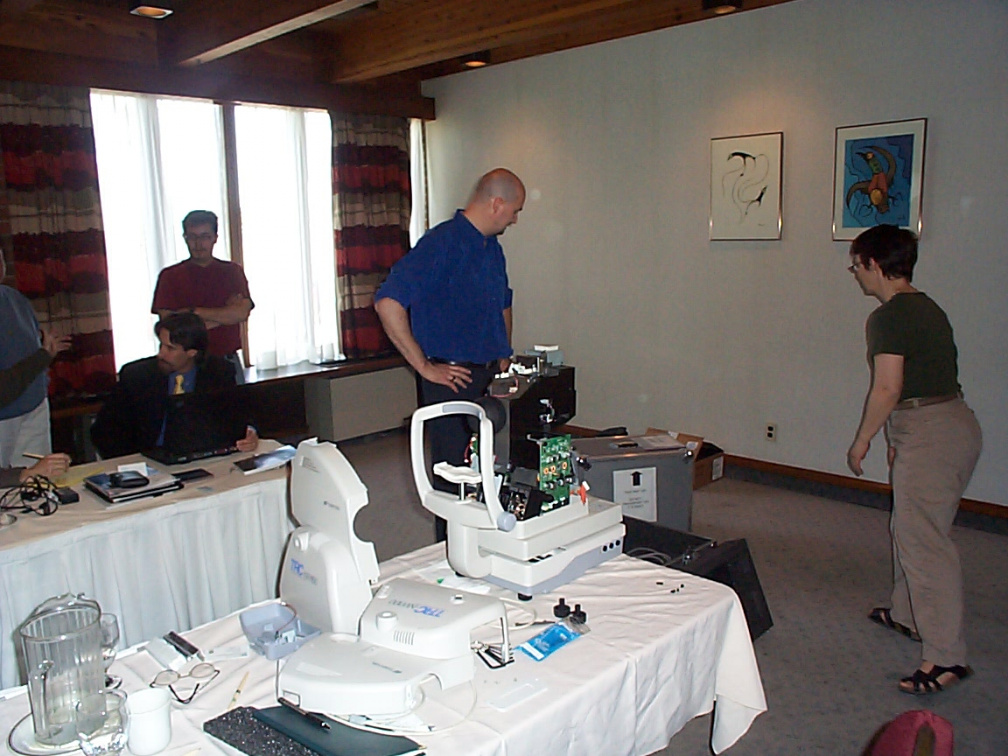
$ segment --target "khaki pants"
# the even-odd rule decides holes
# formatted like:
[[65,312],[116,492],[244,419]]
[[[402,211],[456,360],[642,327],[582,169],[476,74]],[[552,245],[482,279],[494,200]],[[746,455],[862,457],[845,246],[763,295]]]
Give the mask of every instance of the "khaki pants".
[[896,452],[891,472],[894,499],[890,527],[893,550],[892,616],[894,620],[917,630],[923,640],[922,659],[941,666],[966,665],[962,572],[958,552],[949,534],[961,497],[970,479],[981,450],[981,430],[973,413],[962,399],[892,412],[888,422],[889,440]]
[[32,410],[19,416],[0,421],[0,467],[32,467],[38,460],[22,456],[25,452],[46,455],[51,453],[50,416],[48,399],[46,398]]

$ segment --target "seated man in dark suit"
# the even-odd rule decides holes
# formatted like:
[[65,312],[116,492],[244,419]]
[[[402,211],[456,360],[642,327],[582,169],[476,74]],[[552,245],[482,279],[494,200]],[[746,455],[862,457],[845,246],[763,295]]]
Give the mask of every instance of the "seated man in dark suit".
[[[233,427],[237,404],[237,391],[234,366],[223,358],[205,354],[209,338],[202,318],[192,313],[176,313],[161,319],[153,328],[161,344],[157,355],[123,365],[116,388],[99,412],[91,429],[92,442],[103,459],[141,452],[166,445],[166,435],[234,447],[243,452],[254,451],[259,440],[255,430],[250,424],[241,429],[248,419],[241,417],[236,431]],[[202,399],[198,414],[183,414],[169,427],[168,419],[169,406],[187,398]],[[222,433],[231,434],[226,440],[210,440]]]

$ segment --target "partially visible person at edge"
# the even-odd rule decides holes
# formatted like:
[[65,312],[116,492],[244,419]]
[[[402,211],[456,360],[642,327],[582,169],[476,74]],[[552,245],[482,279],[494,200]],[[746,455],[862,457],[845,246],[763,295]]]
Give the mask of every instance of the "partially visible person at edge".
[[[18,290],[0,283],[0,467],[29,466],[35,463],[24,453],[46,455],[52,451],[50,434],[47,369],[55,356],[69,347],[70,336],[55,336],[40,327],[30,302]],[[6,265],[3,251],[0,249],[0,282],[6,278]]]
[[54,453],[45,456],[30,467],[9,467],[0,469],[0,488],[13,488],[33,476],[40,476],[53,479],[65,474],[70,464],[70,457],[63,453]]
[[952,523],[979,456],[982,442],[980,426],[963,398],[958,378],[957,351],[948,317],[934,301],[911,284],[919,243],[914,233],[887,224],[865,230],[852,242],[850,269],[864,294],[882,302],[868,317],[866,331],[871,380],[860,423],[847,455],[848,466],[859,477],[873,436],[884,426],[893,492],[891,521],[893,585],[890,607],[877,607],[869,618],[922,644],[920,668],[898,682],[900,691],[917,695],[937,693],[971,675],[964,632],[963,578],[957,549],[950,537]]
[[[456,211],[454,217],[429,230],[409,253],[399,260],[375,295],[375,309],[392,343],[421,377],[421,401],[424,406],[455,399],[472,400],[482,396],[496,373],[510,365],[513,293],[508,284],[505,256],[497,237],[516,222],[525,202],[525,186],[513,172],[499,167],[480,178],[464,209]],[[427,425],[433,463],[444,461],[454,465],[462,465],[470,435],[465,417],[456,416],[431,420]],[[434,522],[437,540],[446,540],[446,522],[438,516]],[[437,479],[433,483],[444,490],[455,490],[448,482]]]
[[151,312],[161,318],[176,312],[191,312],[201,317],[205,323],[209,334],[208,354],[225,358],[235,366],[237,383],[244,383],[243,365],[236,352],[241,348],[241,324],[246,322],[254,306],[242,267],[236,263],[215,258],[212,253],[218,238],[218,218],[212,211],[194,210],[187,214],[182,222],[185,241],[190,255],[188,259],[164,269],[160,272],[153,297]]

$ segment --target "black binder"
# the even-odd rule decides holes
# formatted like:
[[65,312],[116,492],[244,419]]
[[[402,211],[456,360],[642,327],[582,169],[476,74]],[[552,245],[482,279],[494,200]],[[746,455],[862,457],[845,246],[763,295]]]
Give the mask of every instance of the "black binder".
[[361,730],[326,717],[319,717],[330,726],[327,730],[318,723],[287,707],[279,706],[263,709],[239,707],[204,723],[204,730],[215,737],[251,756],[315,756],[413,756],[425,753],[424,747],[409,738]]

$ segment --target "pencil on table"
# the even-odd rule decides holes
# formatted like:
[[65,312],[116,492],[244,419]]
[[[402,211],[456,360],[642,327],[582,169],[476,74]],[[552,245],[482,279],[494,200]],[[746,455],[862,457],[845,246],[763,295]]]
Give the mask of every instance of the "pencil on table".
[[249,672],[246,672],[236,689],[228,706],[227,710],[229,711],[233,709],[236,705],[243,688],[247,681],[249,676]]

